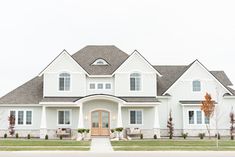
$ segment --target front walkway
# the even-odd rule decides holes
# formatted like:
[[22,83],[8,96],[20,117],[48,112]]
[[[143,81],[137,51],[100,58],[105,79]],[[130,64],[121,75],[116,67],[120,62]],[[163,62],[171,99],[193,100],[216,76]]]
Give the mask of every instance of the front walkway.
[[91,143],[90,151],[99,152],[109,152],[113,151],[112,144],[111,146],[110,139],[107,137],[93,137]]

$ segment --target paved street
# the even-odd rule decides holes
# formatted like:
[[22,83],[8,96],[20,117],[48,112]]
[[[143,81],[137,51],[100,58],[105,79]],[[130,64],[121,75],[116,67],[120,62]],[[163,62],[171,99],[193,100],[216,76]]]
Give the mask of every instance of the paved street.
[[49,152],[42,151],[44,152],[40,151],[26,152],[21,151],[17,152],[0,152],[0,156],[3,157],[50,157],[54,156],[59,157],[147,157],[196,157],[235,157],[235,152],[211,152],[207,151],[201,152],[192,152],[194,151],[186,152],[172,152],[174,151],[166,152],[118,152],[103,153],[91,152],[82,152],[68,151],[70,152],[64,151],[47,151]]

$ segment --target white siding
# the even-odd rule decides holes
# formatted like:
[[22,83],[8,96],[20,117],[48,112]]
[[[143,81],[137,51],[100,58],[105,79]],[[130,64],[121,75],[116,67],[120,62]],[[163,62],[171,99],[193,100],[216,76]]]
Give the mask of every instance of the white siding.
[[[43,86],[44,94],[45,97],[54,97],[61,96],[65,97],[78,96],[82,96],[86,95],[86,86],[85,84],[86,80],[84,71],[68,54],[64,53],[63,53],[48,67],[44,73],[44,82]],[[59,74],[63,72],[67,72],[70,73],[71,77],[70,76],[71,80],[70,91],[59,91]]]
[[[114,95],[115,84],[114,83],[114,78],[112,77],[108,77],[104,78],[106,77],[101,78],[87,77],[86,83],[87,95],[96,94],[107,94]],[[104,87],[104,89],[103,90],[97,89],[97,84],[99,83],[103,83]],[[89,84],[91,83],[95,83],[96,85],[96,89],[89,89]],[[111,83],[111,89],[105,89],[105,83]]]
[[[118,96],[156,96],[157,86],[156,82],[157,82],[156,74],[156,70],[155,72],[138,53],[134,53],[122,66],[119,67],[115,74],[115,95]],[[134,72],[136,72],[141,74],[141,90],[139,91],[130,91],[130,74]]]
[[1,107],[0,110],[0,128],[4,130],[7,130],[9,126],[9,122],[8,119],[10,112],[10,110],[21,110],[23,111],[28,110],[32,111],[32,125],[17,125],[16,123],[15,128],[17,130],[27,130],[25,129],[31,130],[40,129],[41,117],[41,107],[30,107],[32,106],[26,107],[22,107],[15,106],[11,107]]

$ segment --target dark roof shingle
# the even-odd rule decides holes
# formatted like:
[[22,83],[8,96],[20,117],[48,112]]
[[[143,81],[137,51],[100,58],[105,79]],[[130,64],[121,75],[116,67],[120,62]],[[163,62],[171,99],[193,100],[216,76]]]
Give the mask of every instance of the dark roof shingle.
[[[85,71],[87,71],[88,74],[93,75],[110,75],[130,56],[115,46],[110,45],[106,46],[105,45],[103,46],[87,46],[80,50],[74,54],[72,56]],[[94,61],[101,58],[105,60],[105,61],[109,63],[109,65],[101,65],[103,66],[96,65],[92,65],[93,62],[96,62]]]
[[14,90],[10,92],[4,96],[0,98],[0,104],[37,104],[42,100],[43,96],[43,76],[39,77],[38,76],[20,86]]

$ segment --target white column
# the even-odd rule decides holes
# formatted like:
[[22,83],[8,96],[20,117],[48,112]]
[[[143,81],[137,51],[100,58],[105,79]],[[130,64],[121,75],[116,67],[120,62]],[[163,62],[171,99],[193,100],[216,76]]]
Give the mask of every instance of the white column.
[[159,117],[158,108],[157,104],[154,108],[154,134],[158,135],[157,136],[157,138],[160,138],[160,132]]
[[83,104],[78,105],[80,106],[79,113],[79,119],[78,124],[78,128],[84,128],[84,123],[83,110]]
[[45,138],[45,136],[47,133],[47,123],[46,119],[47,121],[46,114],[46,106],[43,105],[42,108],[41,120],[40,131],[40,138],[43,138],[41,139]]
[[122,114],[121,109],[122,105],[120,102],[118,105],[118,113],[117,117],[118,115],[117,120],[117,127],[123,127],[122,120]]

